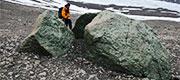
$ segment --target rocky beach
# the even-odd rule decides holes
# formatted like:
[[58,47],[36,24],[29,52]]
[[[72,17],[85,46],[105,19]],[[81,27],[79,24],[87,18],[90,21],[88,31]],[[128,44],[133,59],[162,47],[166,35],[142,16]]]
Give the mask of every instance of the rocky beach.
[[[45,11],[45,9],[30,7],[20,5],[3,1],[0,1],[0,79],[3,80],[25,80],[23,79],[38,80],[74,80],[142,80],[149,80],[146,78],[142,78],[113,71],[107,69],[97,65],[89,61],[84,58],[85,51],[84,50],[84,41],[79,39],[80,40],[74,40],[71,46],[71,48],[65,55],[57,57],[39,55],[34,53],[19,53],[17,50],[25,37],[27,37],[32,31],[34,22],[39,15]],[[180,29],[180,23],[178,22],[168,21],[152,20],[148,20],[146,21],[142,21],[152,27],[157,34],[160,39],[161,42],[165,47],[170,55],[171,60],[171,64],[172,80],[179,77],[180,75],[180,33],[179,35]],[[71,14],[71,18],[74,26],[76,19],[81,15],[79,14]]]

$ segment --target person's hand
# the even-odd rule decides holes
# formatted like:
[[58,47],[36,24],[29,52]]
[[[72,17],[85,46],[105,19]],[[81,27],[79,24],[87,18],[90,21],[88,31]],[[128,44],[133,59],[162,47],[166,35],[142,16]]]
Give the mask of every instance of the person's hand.
[[70,17],[67,18],[70,19]]

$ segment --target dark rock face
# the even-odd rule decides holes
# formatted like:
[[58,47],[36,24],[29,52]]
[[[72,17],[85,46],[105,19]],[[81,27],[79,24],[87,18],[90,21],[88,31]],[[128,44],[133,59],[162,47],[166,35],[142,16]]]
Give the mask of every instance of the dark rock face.
[[83,39],[84,37],[84,30],[86,25],[92,21],[92,19],[98,14],[92,13],[88,13],[86,14],[85,14],[79,17],[76,22],[75,25],[74,30],[73,28],[74,35],[75,33],[75,38],[78,39]]
[[86,57],[90,60],[94,62],[114,70],[124,72],[128,74],[132,74],[134,75],[147,77],[152,79],[163,80],[169,80],[170,78],[170,60],[168,52],[160,42],[157,36],[154,32],[152,28],[151,28],[145,24],[123,16],[118,15],[108,11],[101,11],[85,28],[85,42],[87,46],[87,50]]
[[67,28],[62,20],[58,19],[57,14],[57,12],[48,10],[39,16],[34,25],[34,29],[30,35],[24,40],[22,45],[20,49],[20,51],[25,52],[31,52],[44,54],[49,53],[54,56],[59,56],[64,54],[70,47],[71,43],[74,39],[74,36],[72,32]]

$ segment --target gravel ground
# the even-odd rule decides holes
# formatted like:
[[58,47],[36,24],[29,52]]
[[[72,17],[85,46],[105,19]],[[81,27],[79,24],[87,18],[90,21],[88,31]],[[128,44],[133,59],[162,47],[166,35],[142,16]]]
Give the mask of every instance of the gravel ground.
[[[105,69],[90,62],[83,57],[84,53],[84,47],[83,40],[75,40],[72,45],[70,50],[68,51],[66,55],[60,57],[44,56],[39,55],[31,53],[18,53],[16,49],[17,49],[20,44],[21,44],[23,39],[29,34],[30,34],[32,30],[32,26],[34,22],[40,13],[41,14],[44,10],[44,9],[28,7],[11,3],[0,1],[0,56],[0,79],[3,80],[20,80],[24,79],[37,80],[50,80],[54,79],[63,80],[149,80],[145,78],[132,77],[134,76],[130,75],[127,75],[122,73],[118,73],[107,69]],[[164,46],[167,48],[171,57],[172,70],[173,76],[176,76],[180,75],[180,40],[180,33],[179,35],[180,29],[180,23],[167,21],[143,21],[152,27],[157,33]],[[72,14],[71,17],[74,25],[75,20],[79,17],[79,14]]]

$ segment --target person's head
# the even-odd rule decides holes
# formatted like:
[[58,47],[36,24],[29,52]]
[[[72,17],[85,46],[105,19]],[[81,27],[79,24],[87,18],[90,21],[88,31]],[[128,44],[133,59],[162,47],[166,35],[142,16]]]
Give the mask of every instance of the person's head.
[[65,5],[68,9],[70,6],[70,4],[68,3]]

